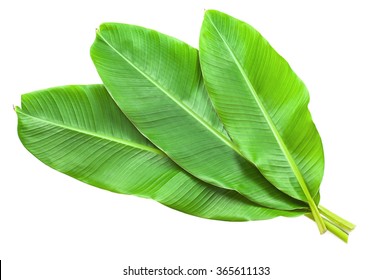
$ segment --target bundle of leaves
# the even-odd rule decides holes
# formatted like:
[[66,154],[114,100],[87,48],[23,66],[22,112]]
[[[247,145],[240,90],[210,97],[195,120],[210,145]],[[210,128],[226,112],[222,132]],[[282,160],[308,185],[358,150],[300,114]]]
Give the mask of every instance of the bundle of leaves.
[[218,11],[208,10],[205,14],[200,36],[200,51],[179,40],[152,30],[132,25],[113,23],[102,24],[96,33],[96,38],[91,48],[91,57],[104,85],[71,85],[41,90],[23,95],[21,108],[17,107],[19,137],[24,146],[42,162],[59,171],[91,185],[117,193],[134,195],[153,199],[165,205],[186,213],[204,218],[231,221],[249,221],[269,219],[280,216],[292,217],[304,215],[315,221],[321,234],[328,230],[346,242],[354,225],[319,205],[320,197],[319,189],[324,169],[324,157],[321,139],[308,110],[309,94],[304,84],[285,61],[253,27]]

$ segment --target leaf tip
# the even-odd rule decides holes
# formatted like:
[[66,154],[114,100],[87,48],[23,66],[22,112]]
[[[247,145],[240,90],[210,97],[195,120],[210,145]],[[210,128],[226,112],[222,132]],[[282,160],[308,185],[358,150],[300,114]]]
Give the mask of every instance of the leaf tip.
[[211,15],[215,12],[217,11],[215,10],[207,9],[206,11],[205,9],[204,17],[210,19],[211,19]]
[[13,108],[14,112],[18,114],[18,113],[22,111],[22,110],[19,106],[13,105]]
[[205,16],[211,17],[218,16],[222,16],[226,15],[226,14],[220,11],[212,9],[208,9],[210,10],[205,10]]

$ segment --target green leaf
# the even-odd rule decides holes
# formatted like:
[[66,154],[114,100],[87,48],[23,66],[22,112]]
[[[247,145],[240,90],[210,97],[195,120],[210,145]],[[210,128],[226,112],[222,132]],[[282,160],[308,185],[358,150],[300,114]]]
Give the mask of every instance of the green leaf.
[[243,157],[237,147],[232,143],[215,112],[209,99],[203,83],[197,50],[176,39],[145,28],[123,24],[107,23],[101,25],[91,49],[91,55],[100,76],[111,95],[120,108],[143,134],[180,166],[203,181],[223,188],[236,190],[251,200],[263,206],[286,210],[303,208],[305,204],[288,196],[275,188],[260,173],[257,168]]
[[287,194],[297,199],[308,202],[315,218],[320,221],[317,207],[313,200],[318,193],[324,170],[324,158],[321,140],[307,107],[309,100],[309,94],[304,84],[291,69],[289,65],[254,28],[243,22],[217,11],[207,11],[203,22],[200,39],[200,61],[207,89],[216,110],[232,140],[246,157],[257,166],[264,176],[275,186]]
[[232,190],[227,190],[209,185],[195,178],[180,168],[138,132],[116,105],[102,85],[93,85],[89,86],[69,86],[53,88],[22,95],[22,108],[15,108],[18,115],[18,131],[21,142],[30,152],[45,164],[59,171],[91,185],[117,193],[130,194],[152,199],[177,210],[204,218],[237,221],[269,219],[278,216],[298,216],[304,212],[298,211],[281,211],[260,207]]

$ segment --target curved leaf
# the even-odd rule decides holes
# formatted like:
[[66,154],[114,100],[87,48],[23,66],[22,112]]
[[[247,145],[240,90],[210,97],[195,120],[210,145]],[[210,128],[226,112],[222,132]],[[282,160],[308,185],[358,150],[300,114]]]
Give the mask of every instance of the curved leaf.
[[307,107],[309,100],[309,94],[304,84],[291,69],[289,65],[252,26],[217,11],[207,11],[202,27],[200,39],[200,53],[201,65],[207,89],[215,108],[230,136],[245,156],[256,165],[265,177],[278,188],[287,194],[297,199],[308,202],[311,208],[317,213],[317,207],[313,201],[319,190],[324,168],[324,158],[321,140]]
[[130,194],[153,199],[167,206],[192,215],[213,219],[237,221],[269,219],[278,216],[299,216],[302,211],[280,211],[260,207],[233,191],[211,186],[195,178],[181,169],[159,150],[147,141],[135,128],[118,108],[102,85],[93,85],[89,86],[68,86],[49,89],[22,95],[22,108],[15,108],[18,115],[18,133],[23,145],[35,156],[44,163],[57,170],[96,187],[123,194]]
[[107,23],[101,25],[91,49],[91,55],[99,74],[112,97],[121,109],[145,136],[184,169],[205,182],[224,188],[236,190],[251,200],[263,206],[286,210],[303,208],[305,204],[284,194],[269,183],[259,172],[255,166],[242,157],[238,149],[230,140],[212,106],[204,86],[200,69],[197,50],[176,39],[145,28],[123,24]]

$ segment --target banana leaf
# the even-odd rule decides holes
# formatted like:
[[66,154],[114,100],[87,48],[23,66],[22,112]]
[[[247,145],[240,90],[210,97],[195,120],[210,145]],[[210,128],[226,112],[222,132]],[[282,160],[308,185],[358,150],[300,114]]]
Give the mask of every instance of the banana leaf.
[[254,28],[247,24],[223,13],[211,10],[206,12],[200,35],[200,62],[208,93],[216,110],[230,137],[244,156],[258,167],[261,172],[273,185],[292,197],[308,203],[321,232],[325,230],[317,206],[314,200],[318,193],[324,170],[324,157],[322,143],[307,106],[309,102],[309,94],[306,87],[286,62]]
[[223,188],[235,190],[262,206],[284,210],[303,209],[306,204],[285,194],[276,188],[260,174],[259,170],[244,157],[236,145],[231,141],[219,119],[208,97],[203,81],[199,63],[198,51],[183,42],[155,31],[132,25],[107,23],[101,25],[97,32],[96,40],[91,48],[91,57],[104,84],[119,107],[138,129],[146,137],[181,167],[196,177],[210,184]]
[[224,189],[207,184],[187,173],[173,162],[142,135],[138,131],[115,104],[103,85],[76,85],[48,89],[22,95],[22,108],[17,107],[19,137],[24,146],[36,157],[45,164],[65,174],[96,187],[121,194],[130,194],[155,200],[169,207],[192,215],[210,219],[233,221],[264,220],[280,216],[294,217],[310,211],[306,210],[282,211],[262,207],[248,200],[235,191]]

